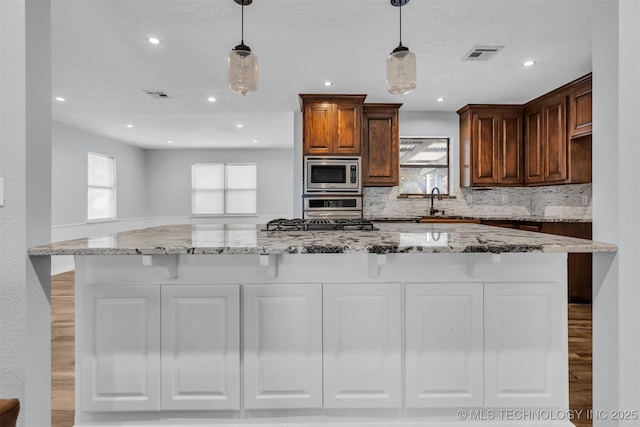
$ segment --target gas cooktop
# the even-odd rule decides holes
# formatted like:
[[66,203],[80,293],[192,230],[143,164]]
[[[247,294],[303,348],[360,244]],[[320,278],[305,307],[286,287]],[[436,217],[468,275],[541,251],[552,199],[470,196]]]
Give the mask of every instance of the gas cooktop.
[[266,223],[267,231],[294,231],[339,230],[377,230],[371,221],[362,219],[275,219]]

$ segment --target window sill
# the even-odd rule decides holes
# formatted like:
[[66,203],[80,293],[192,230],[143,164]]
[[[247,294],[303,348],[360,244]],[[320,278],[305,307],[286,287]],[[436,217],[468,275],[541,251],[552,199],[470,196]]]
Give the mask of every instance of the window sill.
[[103,219],[99,219],[87,220],[86,223],[87,224],[102,223],[113,222],[117,222],[120,220],[117,218],[107,218]]
[[221,218],[232,217],[236,218],[241,217],[257,217],[260,215],[256,214],[191,214],[190,217],[193,218]]

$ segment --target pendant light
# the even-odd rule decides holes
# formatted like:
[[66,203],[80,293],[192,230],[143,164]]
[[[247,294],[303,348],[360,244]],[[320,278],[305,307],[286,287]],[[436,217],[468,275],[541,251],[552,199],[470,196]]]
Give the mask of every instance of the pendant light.
[[387,67],[387,91],[393,94],[402,95],[412,92],[416,87],[416,57],[414,53],[410,51],[408,47],[402,45],[402,6],[408,3],[410,0],[391,0],[392,6],[399,7],[400,23],[400,41],[398,46],[391,53],[387,59],[386,65]]
[[244,6],[252,4],[252,0],[233,0],[242,6],[242,10],[241,43],[233,48],[228,57],[228,79],[229,87],[234,91],[245,95],[249,92],[257,91],[258,83],[258,58],[244,42],[243,38],[244,34]]

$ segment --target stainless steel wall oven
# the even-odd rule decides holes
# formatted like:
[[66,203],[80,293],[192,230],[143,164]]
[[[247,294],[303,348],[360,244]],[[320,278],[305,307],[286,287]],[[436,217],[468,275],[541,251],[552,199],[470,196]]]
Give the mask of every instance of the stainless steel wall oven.
[[308,196],[303,198],[304,206],[304,218],[362,218],[362,196],[319,196]]
[[304,156],[304,177],[303,218],[362,218],[361,158],[357,156],[342,157],[335,157]]
[[304,156],[304,194],[328,193],[355,194],[361,194],[361,157],[328,157]]

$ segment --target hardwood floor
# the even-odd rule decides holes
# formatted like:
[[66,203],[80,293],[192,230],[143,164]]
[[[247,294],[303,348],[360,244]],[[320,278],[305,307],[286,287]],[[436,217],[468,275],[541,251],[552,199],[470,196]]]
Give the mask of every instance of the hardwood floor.
[[75,361],[74,347],[75,341],[74,294],[74,272],[68,272],[52,277],[51,290],[51,376],[52,397],[51,408],[52,409],[51,420],[52,427],[72,427],[74,420],[74,406],[75,402],[74,395]]
[[[74,378],[75,374],[74,345],[74,272],[52,276],[51,316],[52,322],[51,330],[52,342],[51,356],[52,386],[52,427],[72,427],[74,419]],[[593,424],[587,416],[587,410],[591,410],[592,390],[592,334],[591,330],[592,324],[591,306],[570,304],[568,324],[569,336],[569,372],[570,406],[573,414],[581,414],[572,421],[579,427],[589,427]]]
[[592,410],[592,312],[590,304],[569,304],[568,315],[568,337],[569,359],[569,397],[571,413],[575,415],[573,422],[577,427],[592,427],[592,420],[588,417],[587,412]]

